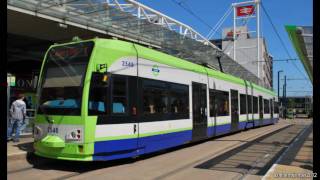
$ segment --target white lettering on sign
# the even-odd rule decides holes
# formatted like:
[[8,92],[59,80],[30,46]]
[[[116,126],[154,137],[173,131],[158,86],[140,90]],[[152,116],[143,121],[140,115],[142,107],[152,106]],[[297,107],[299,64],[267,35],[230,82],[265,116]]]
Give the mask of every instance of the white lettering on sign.
[[16,82],[16,86],[18,87],[25,88],[32,88],[32,80],[20,79],[19,78]]

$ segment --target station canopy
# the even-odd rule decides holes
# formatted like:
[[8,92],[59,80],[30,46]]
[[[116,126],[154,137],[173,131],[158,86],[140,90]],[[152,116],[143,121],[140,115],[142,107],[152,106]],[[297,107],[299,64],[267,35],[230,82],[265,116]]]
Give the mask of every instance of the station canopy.
[[38,17],[45,18],[58,22],[60,26],[67,25],[75,26],[83,28],[116,37],[125,39],[152,47],[165,53],[199,64],[205,65],[213,69],[220,70],[219,61],[220,60],[222,69],[224,73],[230,74],[257,84],[262,85],[264,84],[252,73],[236,62],[230,57],[204,37],[190,27],[140,3],[132,0],[8,0],[7,8],[13,10],[24,12]]
[[299,57],[312,83],[313,81],[313,30],[312,26],[295,26],[289,25],[291,26],[286,26],[286,29],[292,42]]

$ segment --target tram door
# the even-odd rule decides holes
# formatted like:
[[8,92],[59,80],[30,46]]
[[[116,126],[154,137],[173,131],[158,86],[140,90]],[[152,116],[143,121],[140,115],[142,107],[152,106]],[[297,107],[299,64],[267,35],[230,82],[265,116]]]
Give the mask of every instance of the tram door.
[[231,90],[231,131],[233,132],[238,130],[239,120],[239,112],[238,95],[238,91],[234,90]]
[[193,123],[192,137],[192,141],[194,141],[208,137],[207,136],[207,95],[206,91],[207,87],[206,84],[196,83],[197,82],[192,82],[192,95]]
[[259,96],[259,125],[262,125],[263,123],[263,100],[262,96]]

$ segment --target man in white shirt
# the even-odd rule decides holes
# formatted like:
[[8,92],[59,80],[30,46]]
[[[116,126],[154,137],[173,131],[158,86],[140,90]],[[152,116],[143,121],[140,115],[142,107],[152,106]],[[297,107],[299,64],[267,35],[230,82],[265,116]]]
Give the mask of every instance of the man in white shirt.
[[7,140],[10,140],[11,137],[13,132],[15,131],[15,137],[13,138],[13,142],[19,142],[20,130],[24,120],[26,116],[26,105],[24,101],[23,102],[24,96],[23,94],[19,94],[17,100],[13,102],[10,109],[11,121],[7,134]]

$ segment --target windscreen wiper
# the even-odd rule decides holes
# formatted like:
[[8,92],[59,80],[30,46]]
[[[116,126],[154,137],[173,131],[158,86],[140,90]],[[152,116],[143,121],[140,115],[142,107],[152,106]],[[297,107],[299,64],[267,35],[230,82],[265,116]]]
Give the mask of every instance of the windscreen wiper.
[[47,114],[44,107],[43,106],[43,105],[38,106],[40,107],[41,111],[42,111],[44,116],[45,116],[46,121],[50,124],[54,124],[52,123],[54,122],[52,118],[51,120],[50,118]]

